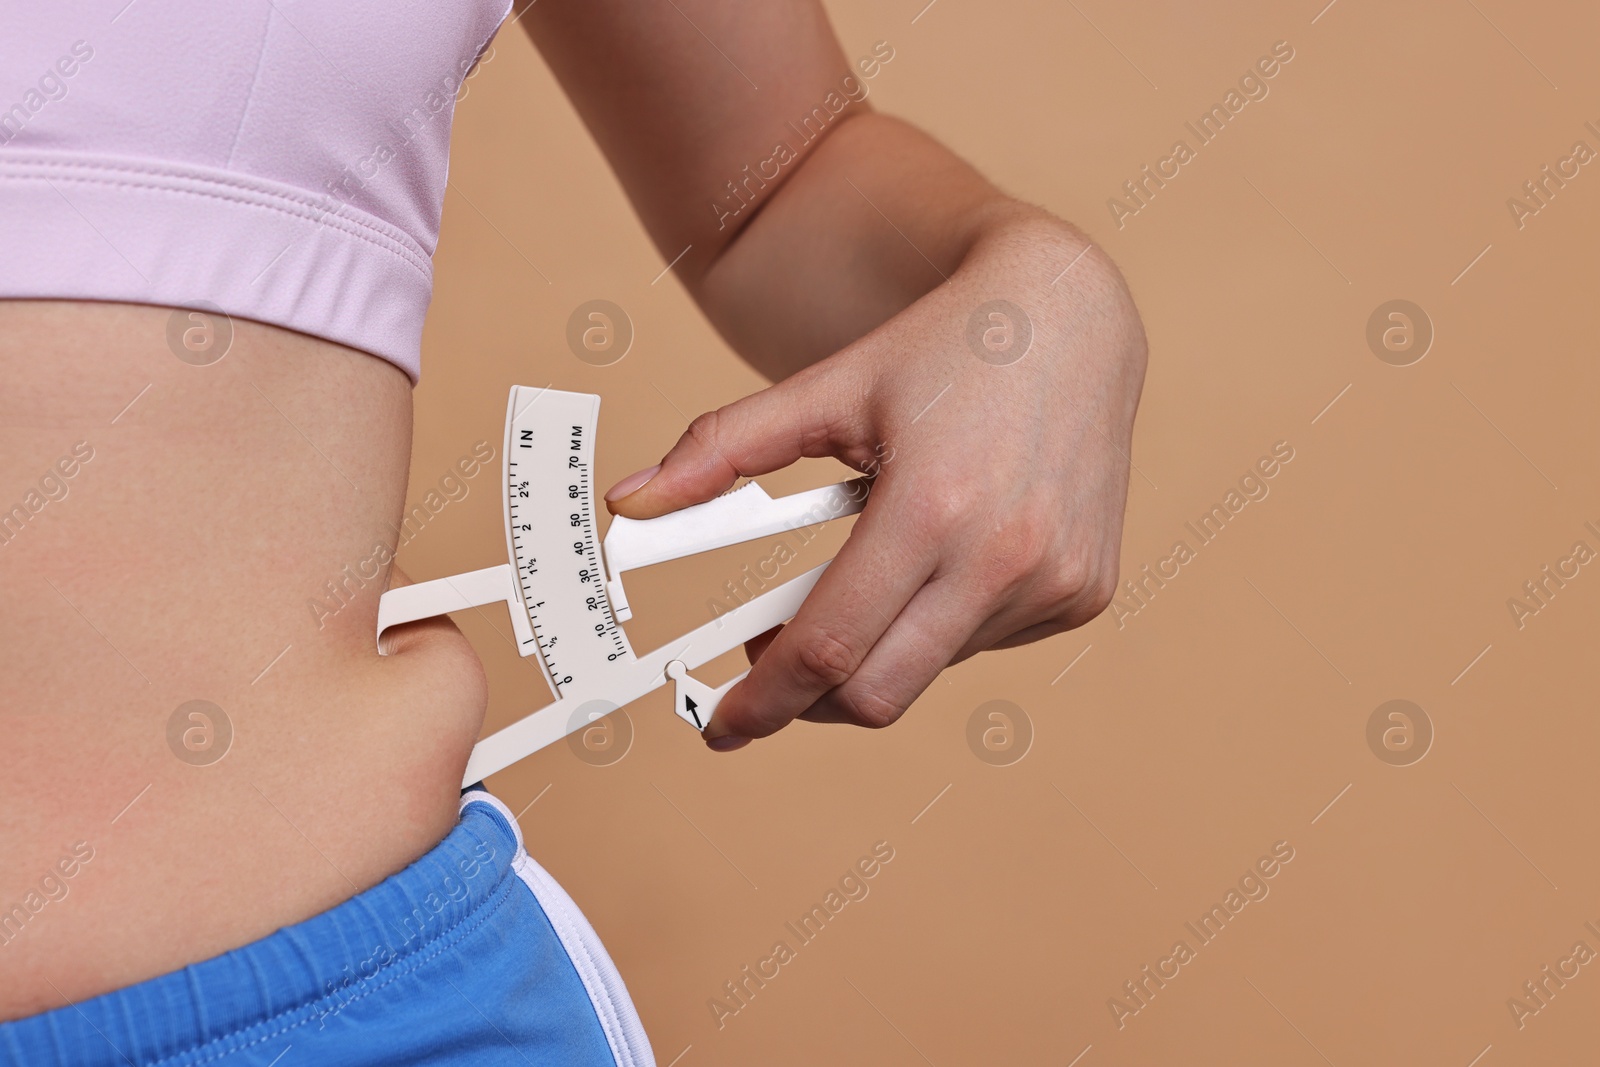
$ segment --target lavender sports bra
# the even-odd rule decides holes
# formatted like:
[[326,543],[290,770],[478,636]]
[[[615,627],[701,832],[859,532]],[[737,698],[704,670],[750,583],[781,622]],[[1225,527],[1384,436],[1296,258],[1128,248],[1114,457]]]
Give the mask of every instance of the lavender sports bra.
[[446,178],[449,137],[457,89],[508,12],[509,0],[443,0],[430,4],[373,0],[94,0],[9,3],[0,39],[0,297],[92,299],[220,309],[342,343],[391,361],[416,381]]

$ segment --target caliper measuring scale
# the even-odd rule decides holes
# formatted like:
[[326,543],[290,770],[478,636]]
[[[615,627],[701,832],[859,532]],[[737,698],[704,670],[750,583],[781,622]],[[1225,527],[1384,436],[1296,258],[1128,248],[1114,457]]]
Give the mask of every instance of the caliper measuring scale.
[[519,654],[536,657],[557,700],[477,742],[462,783],[469,786],[592,722],[580,709],[615,710],[672,681],[677,716],[702,730],[723,695],[749,671],[713,688],[688,672],[794,616],[828,564],[822,564],[734,608],[643,656],[636,656],[620,623],[632,618],[621,576],[627,571],[860,513],[871,484],[862,478],[774,499],[753,482],[723,496],[650,520],[613,517],[604,539],[598,538],[594,478],[594,451],[600,396],[513,385],[509,396],[502,456],[508,563],[389,590],[379,600],[377,637],[392,626],[498,602],[507,604]]

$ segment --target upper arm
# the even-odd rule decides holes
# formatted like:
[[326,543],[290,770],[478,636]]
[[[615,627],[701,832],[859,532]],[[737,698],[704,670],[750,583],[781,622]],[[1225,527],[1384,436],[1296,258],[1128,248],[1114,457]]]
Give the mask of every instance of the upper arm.
[[850,115],[866,110],[865,98],[882,56],[846,60],[819,0],[542,0],[523,10],[520,20],[613,167],[659,251],[670,260],[692,244],[677,270],[691,287],[733,237],[831,129]]

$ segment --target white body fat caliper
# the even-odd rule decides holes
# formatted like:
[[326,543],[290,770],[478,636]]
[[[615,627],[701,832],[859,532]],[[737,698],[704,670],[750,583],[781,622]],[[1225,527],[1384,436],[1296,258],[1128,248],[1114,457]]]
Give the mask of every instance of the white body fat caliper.
[[674,682],[676,715],[702,730],[722,697],[747,671],[717,688],[698,682],[688,672],[794,616],[828,563],[820,565],[739,606],[642,657],[634,653],[620,624],[632,617],[621,578],[626,571],[796,529],[861,511],[870,483],[863,478],[775,499],[753,483],[707,502],[647,521],[614,516],[603,541],[598,534],[594,478],[594,446],[600,396],[514,386],[509,397],[503,456],[508,563],[389,590],[379,600],[378,640],[388,627],[496,602],[507,603],[518,650],[524,656],[536,654],[557,701],[479,741],[469,760],[462,785],[475,783],[669,682]]

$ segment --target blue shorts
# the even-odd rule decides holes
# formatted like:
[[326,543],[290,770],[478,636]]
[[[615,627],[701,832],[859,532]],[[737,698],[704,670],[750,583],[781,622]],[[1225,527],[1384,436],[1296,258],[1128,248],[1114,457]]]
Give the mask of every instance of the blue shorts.
[[266,1067],[442,1065],[654,1067],[653,1055],[623,982],[592,928],[567,895],[525,852],[517,822],[502,803],[480,788],[463,793],[459,823],[441,843],[406,869],[330,910],[221,956],[73,1005],[0,1025],[0,1065],[140,1067]]

